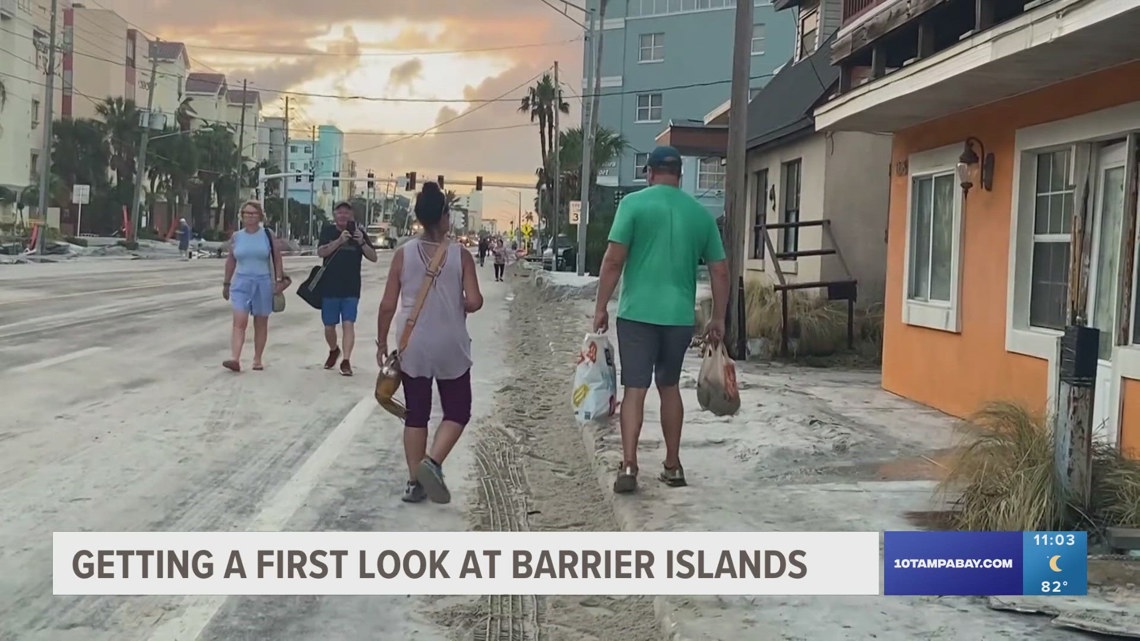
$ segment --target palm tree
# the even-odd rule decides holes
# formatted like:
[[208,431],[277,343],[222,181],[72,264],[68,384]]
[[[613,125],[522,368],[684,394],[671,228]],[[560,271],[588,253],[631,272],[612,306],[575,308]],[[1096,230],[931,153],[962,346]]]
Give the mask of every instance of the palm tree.
[[167,204],[167,211],[171,219],[182,216],[184,204],[188,201],[191,182],[198,170],[198,149],[192,137],[176,126],[167,128],[163,134],[154,138],[148,150],[148,178],[150,182],[149,202],[152,210],[156,201],[160,195]]
[[235,206],[238,196],[237,182],[234,177],[241,160],[232,133],[226,127],[219,125],[211,125],[197,130],[192,134],[198,157],[195,188],[192,197],[192,206],[193,216],[197,227],[219,227],[223,219],[223,213],[229,208]]
[[[559,157],[562,181],[561,188],[565,194],[579,194],[581,189],[581,172],[583,153],[583,132],[581,128],[572,128],[561,132],[559,139]],[[630,144],[625,138],[615,131],[605,127],[598,127],[593,141],[590,186],[596,183],[598,169],[620,156]]]
[[[555,140],[555,110],[564,114],[569,114],[569,104],[564,99],[561,87],[557,86],[551,74],[547,73],[529,89],[527,95],[521,99],[518,111],[529,115],[532,122],[537,122],[539,126],[541,167],[548,167]],[[539,184],[546,184],[549,189],[553,186],[552,180],[547,178],[544,173],[538,173]]]
[[140,119],[141,113],[134,101],[120,97],[109,97],[96,106],[96,111],[105,123],[111,150],[110,168],[116,173],[116,185],[119,196],[120,204],[129,205],[132,195],[136,169],[135,165],[140,135]]
[[77,184],[90,185],[93,191],[102,192],[108,185],[108,179],[105,168],[110,165],[112,152],[107,136],[107,126],[103,122],[92,119],[74,119],[64,118],[56,121],[53,126],[52,173],[61,178],[68,191]]

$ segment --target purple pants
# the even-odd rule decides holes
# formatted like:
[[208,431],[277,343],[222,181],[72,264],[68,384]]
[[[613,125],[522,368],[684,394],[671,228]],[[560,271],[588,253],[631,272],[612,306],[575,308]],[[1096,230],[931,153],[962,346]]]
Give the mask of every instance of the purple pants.
[[[458,378],[449,380],[435,379],[441,401],[443,412],[443,420],[455,422],[463,428],[469,423],[472,411],[472,394],[470,369]],[[432,377],[412,377],[401,373],[406,409],[405,427],[428,428],[432,409]]]

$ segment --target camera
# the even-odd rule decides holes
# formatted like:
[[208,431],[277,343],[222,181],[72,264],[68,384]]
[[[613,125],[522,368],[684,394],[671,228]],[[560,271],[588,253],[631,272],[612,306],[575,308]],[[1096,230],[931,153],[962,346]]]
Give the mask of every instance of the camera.
[[346,223],[346,230],[351,234],[356,232],[357,225],[355,220],[351,220]]

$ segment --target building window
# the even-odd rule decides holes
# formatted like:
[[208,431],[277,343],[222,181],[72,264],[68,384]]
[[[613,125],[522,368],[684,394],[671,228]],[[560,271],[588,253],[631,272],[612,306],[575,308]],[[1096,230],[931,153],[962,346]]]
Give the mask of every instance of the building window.
[[751,55],[762,55],[765,50],[766,24],[755,24],[753,28],[753,32],[751,40]]
[[1030,326],[1054,329],[1064,329],[1068,294],[1071,229],[1075,187],[1071,182],[1072,153],[1071,148],[1037,155],[1035,189],[1029,322]]
[[[795,223],[800,221],[800,209],[802,161],[798,159],[782,164],[783,203],[781,219],[781,223]],[[798,251],[798,227],[788,227],[783,229],[781,253],[794,253]]]
[[298,151],[298,146],[296,145],[290,145],[289,148],[289,152],[292,153],[297,153]]
[[312,146],[308,145],[307,144],[304,148],[304,153],[312,153]]
[[635,166],[634,179],[640,181],[645,181],[647,177],[646,170],[646,165],[648,161],[648,153],[636,153],[634,157]]
[[664,33],[651,33],[647,34],[641,34],[639,48],[639,62],[643,63],[660,62],[664,60]]
[[706,158],[701,158],[698,167],[698,190],[705,191],[723,191],[725,187],[725,167],[723,164],[723,159],[719,157],[708,157]]
[[38,180],[39,172],[39,166],[40,162],[38,153],[32,152],[30,155],[30,160],[29,177],[32,182]]
[[41,115],[40,110],[40,101],[37,99],[31,99],[31,127],[34,129],[39,127]]
[[765,254],[766,217],[767,213],[769,184],[768,183],[768,169],[763,169],[755,173],[756,194],[753,226],[752,255],[753,259],[763,259]]
[[814,9],[810,11],[804,12],[800,19],[798,31],[799,51],[797,59],[801,59],[811,55],[815,51],[819,24],[819,11]]
[[659,93],[653,93],[651,94],[640,94],[637,96],[636,109],[636,122],[660,122],[662,118],[663,96]]
[[936,175],[915,177],[911,185],[911,206],[908,299],[923,302],[951,303],[953,260],[954,224],[954,197],[956,190],[955,173],[949,172]]
[[814,29],[803,34],[801,40],[801,44],[800,59],[805,58],[810,56],[815,51],[816,43],[817,31]]

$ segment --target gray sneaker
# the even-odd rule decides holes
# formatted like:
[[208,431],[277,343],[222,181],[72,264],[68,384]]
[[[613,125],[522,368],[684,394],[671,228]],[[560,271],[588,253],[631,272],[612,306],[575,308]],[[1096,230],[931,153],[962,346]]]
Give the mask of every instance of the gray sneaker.
[[417,479],[424,489],[429,499],[436,503],[445,504],[450,502],[451,498],[450,492],[445,482],[441,466],[436,463],[429,458],[425,458],[420,464],[417,471]]
[[403,502],[410,503],[418,503],[423,501],[428,497],[424,488],[419,482],[408,481],[402,499]]
[[637,469],[633,466],[623,464],[619,469],[619,472],[614,483],[614,492],[618,494],[626,494],[635,492],[637,489]]
[[660,481],[671,487],[686,487],[687,483],[682,465],[678,464],[676,468],[671,468],[665,467],[658,477]]

